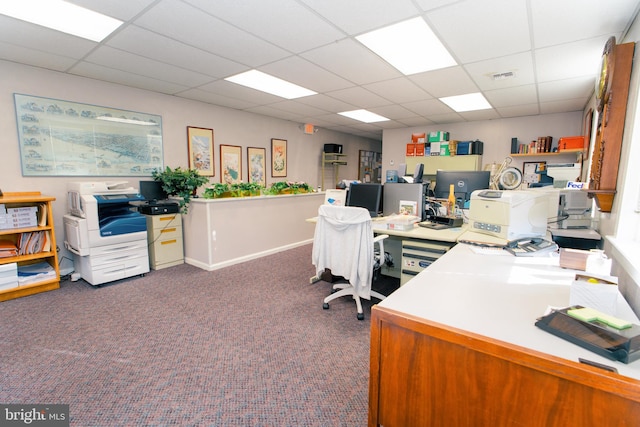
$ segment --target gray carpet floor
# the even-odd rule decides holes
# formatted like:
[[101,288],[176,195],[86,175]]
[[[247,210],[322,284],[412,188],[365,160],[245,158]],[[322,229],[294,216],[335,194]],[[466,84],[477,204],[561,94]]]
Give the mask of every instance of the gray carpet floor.
[[[357,321],[354,300],[345,297],[333,302],[329,310],[322,310],[322,299],[331,291],[328,282],[308,283],[315,270],[311,264],[311,244],[212,272],[184,264],[95,288],[83,281],[64,281],[58,290],[0,303],[0,403],[69,403],[71,426],[363,426],[367,425],[370,323],[370,302],[364,302],[366,321]],[[393,278],[375,287],[387,294],[397,285]]]

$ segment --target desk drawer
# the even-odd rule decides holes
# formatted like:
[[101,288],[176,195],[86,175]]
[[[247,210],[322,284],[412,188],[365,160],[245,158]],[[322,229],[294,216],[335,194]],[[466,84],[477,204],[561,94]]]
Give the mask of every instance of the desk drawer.
[[440,242],[406,240],[402,242],[402,253],[401,280],[400,284],[403,285],[416,275],[428,267],[440,257],[446,253],[450,248],[454,246],[454,243]]

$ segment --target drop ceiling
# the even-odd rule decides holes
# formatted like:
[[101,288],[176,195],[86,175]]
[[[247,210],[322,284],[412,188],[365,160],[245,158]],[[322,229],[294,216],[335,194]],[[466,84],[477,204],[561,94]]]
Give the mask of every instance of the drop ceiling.
[[[0,59],[143,89],[300,123],[380,140],[384,129],[423,126],[430,128],[441,124],[582,110],[591,97],[602,50],[607,39],[613,35],[620,41],[637,15],[640,1],[626,0],[228,0],[72,0],[76,4],[122,20],[124,24],[100,44],[0,15]],[[445,69],[405,76],[354,39],[360,34],[419,16],[428,23],[459,64]],[[256,69],[315,91],[316,95],[289,100],[230,83],[223,78],[252,69]],[[457,114],[437,98],[481,91],[493,108]],[[391,120],[365,124],[336,113],[364,108]]]

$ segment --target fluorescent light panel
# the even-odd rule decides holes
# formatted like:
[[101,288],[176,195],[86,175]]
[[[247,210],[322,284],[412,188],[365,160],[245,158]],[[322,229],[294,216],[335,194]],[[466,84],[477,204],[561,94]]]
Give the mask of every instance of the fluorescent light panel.
[[388,121],[389,119],[385,117],[379,115],[363,109],[358,110],[354,110],[337,113],[343,116],[347,117],[366,123],[370,123],[384,121]]
[[293,99],[318,94],[316,92],[256,70],[255,69],[226,78],[225,80],[248,87],[288,99]]
[[0,5],[0,14],[5,15],[52,29],[94,41],[100,42],[119,27],[124,22],[61,0],[1,0]]
[[491,106],[484,96],[480,93],[471,93],[469,94],[439,98],[439,100],[446,104],[451,108],[457,112],[473,111],[478,110],[491,109]]
[[355,38],[404,74],[409,75],[448,67],[457,65],[456,61],[421,17],[411,19],[358,36]]

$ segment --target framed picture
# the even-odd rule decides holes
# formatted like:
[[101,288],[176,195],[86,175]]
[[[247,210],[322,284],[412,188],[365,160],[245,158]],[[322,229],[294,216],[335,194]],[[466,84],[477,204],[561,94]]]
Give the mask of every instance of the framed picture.
[[213,150],[214,142],[213,129],[194,127],[187,127],[188,149],[189,167],[198,171],[200,175],[207,176],[215,176],[215,169],[214,154]]
[[221,182],[230,184],[242,182],[242,154],[240,146],[224,145],[220,145],[221,180]]
[[272,149],[272,174],[271,172],[272,177],[287,177],[287,141],[282,139],[271,139]]
[[248,183],[256,183],[265,186],[266,184],[266,148],[247,147],[248,171]]
[[22,172],[22,176],[151,176],[153,170],[163,168],[162,117],[157,115],[69,101],[18,94],[14,94]]

